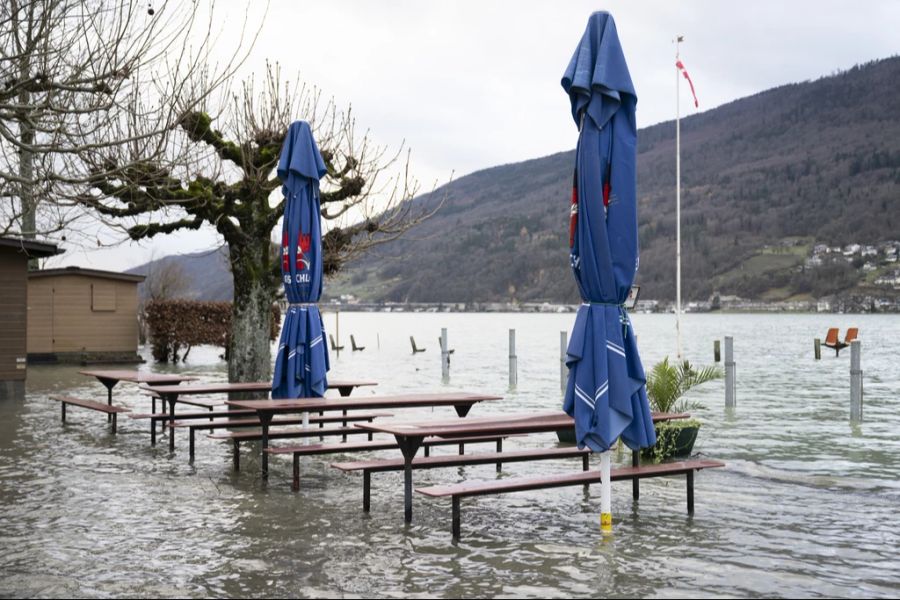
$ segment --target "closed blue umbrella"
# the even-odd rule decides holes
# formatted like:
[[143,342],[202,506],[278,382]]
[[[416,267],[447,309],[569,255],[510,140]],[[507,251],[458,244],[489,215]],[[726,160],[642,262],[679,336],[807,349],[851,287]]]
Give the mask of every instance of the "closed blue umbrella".
[[[567,352],[569,375],[563,409],[574,418],[577,444],[603,454],[608,471],[608,449],[620,437],[632,450],[654,445],[655,433],[645,389],[645,377],[637,349],[635,335],[624,305],[638,268],[636,184],[636,96],[612,16],[605,12],[592,13],[586,30],[562,79],[562,86],[569,95],[573,117],[579,129],[570,224],[570,261],[583,303],[578,312]],[[601,519],[608,516],[608,504]]]
[[272,398],[290,398],[323,396],[327,388],[326,374],[330,367],[321,315],[316,304],[321,297],[323,274],[320,214],[319,180],[326,173],[326,168],[313,137],[309,124],[303,121],[295,121],[290,127],[281,151],[277,173],[283,184],[284,205],[281,268],[286,298],[290,304],[285,317],[276,358],[272,389]]

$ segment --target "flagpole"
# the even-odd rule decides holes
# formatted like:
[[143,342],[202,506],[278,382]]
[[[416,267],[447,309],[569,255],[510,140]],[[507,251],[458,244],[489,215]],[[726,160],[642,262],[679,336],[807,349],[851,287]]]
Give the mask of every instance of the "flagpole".
[[[676,341],[677,359],[680,364],[682,360],[681,319],[682,304],[681,299],[681,245],[680,222],[680,117],[680,69],[676,66],[676,306],[675,310],[676,318]],[[683,40],[683,36],[679,35],[675,39],[676,47],[676,65],[680,57],[680,49],[679,45]]]

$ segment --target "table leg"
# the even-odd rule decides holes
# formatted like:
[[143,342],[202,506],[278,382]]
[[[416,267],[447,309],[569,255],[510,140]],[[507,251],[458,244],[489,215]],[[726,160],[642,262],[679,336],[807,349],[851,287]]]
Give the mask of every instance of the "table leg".
[[343,386],[339,388],[339,392],[341,397],[346,397],[350,396],[353,390],[353,386]]
[[170,395],[166,397],[169,407],[169,418],[168,422],[169,426],[169,446],[170,452],[174,452],[175,448],[175,430],[174,426],[175,418],[175,404],[177,400],[177,395]]
[[263,479],[267,479],[268,475],[268,456],[269,428],[274,414],[259,411],[259,418],[262,432],[261,437],[261,465],[262,471],[261,475]]
[[407,523],[411,522],[412,518],[412,495],[413,491],[412,482],[412,462],[416,454],[424,439],[424,436],[395,435],[396,442],[400,448],[404,458],[404,518]]
[[455,410],[460,418],[467,416],[470,410],[474,403],[470,401],[469,403],[461,404],[454,405]]
[[[112,389],[118,382],[104,379],[101,379],[101,383],[107,388],[108,396],[108,405],[112,407]],[[112,414],[108,412],[107,417],[108,423],[112,421]]]
[[151,446],[155,446],[156,442],[156,427],[157,421],[152,417],[149,419],[150,423],[151,442]]

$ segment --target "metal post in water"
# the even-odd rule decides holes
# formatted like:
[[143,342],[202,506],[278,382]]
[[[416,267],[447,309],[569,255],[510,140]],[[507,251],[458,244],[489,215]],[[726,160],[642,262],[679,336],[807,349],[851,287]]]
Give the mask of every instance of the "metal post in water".
[[514,388],[517,384],[517,367],[516,344],[516,334],[515,329],[509,329],[509,386]]
[[560,374],[561,390],[565,392],[567,384],[567,374],[566,359],[568,342],[567,341],[567,331],[560,331]]
[[714,362],[717,363],[721,362],[720,341],[715,339],[714,344]]
[[734,361],[733,348],[733,336],[725,336],[725,404],[727,408],[733,408],[736,404],[736,379],[735,374],[736,366]]
[[450,369],[449,356],[448,339],[447,328],[441,328],[441,354],[442,378],[445,380],[449,379],[449,367]]
[[815,360],[820,360],[821,358],[821,339],[819,338],[815,338],[814,343],[814,350]]
[[335,342],[336,346],[334,351],[339,355],[341,344],[340,345],[339,326],[339,309],[336,309],[335,314]]
[[859,340],[851,341],[850,391],[851,393],[851,398],[850,417],[852,422],[861,422],[863,418],[863,392],[861,362],[861,343]]

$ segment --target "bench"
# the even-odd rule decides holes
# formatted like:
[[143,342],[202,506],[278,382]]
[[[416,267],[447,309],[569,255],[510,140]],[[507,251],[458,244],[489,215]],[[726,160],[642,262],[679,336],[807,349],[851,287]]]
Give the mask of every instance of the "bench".
[[[256,414],[256,410],[245,409],[240,410],[235,410],[204,412],[192,412],[176,413],[176,418],[182,420],[192,420],[199,419],[212,421],[215,418],[221,417],[244,416],[251,416]],[[150,419],[151,446],[156,444],[156,427],[157,423],[166,423],[170,419],[170,415],[164,412],[160,413],[153,412],[149,413],[133,413],[128,415],[129,418],[136,419]]]
[[[376,440],[365,442],[309,445],[305,446],[272,447],[265,449],[267,453],[272,455],[293,454],[293,476],[292,489],[296,491],[299,487],[300,472],[299,468],[300,458],[304,456],[398,449],[399,447],[395,440]],[[452,445],[460,444],[460,452],[464,446],[460,443],[463,438],[454,438],[430,437],[423,440],[423,447],[428,448],[433,446]],[[465,443],[496,443],[498,453],[502,452],[502,443],[505,436],[474,436],[465,438]],[[239,463],[235,461],[235,470],[239,470]],[[496,462],[495,459],[489,462]]]
[[[527,477],[493,481],[474,481],[420,488],[416,488],[417,492],[429,497],[438,498],[450,496],[452,500],[452,534],[454,539],[460,539],[460,499],[464,497],[491,495],[523,491],[580,485],[588,485],[601,482],[600,472],[596,471],[541,477]],[[689,515],[694,513],[694,472],[702,469],[724,467],[724,462],[709,460],[691,460],[687,461],[620,468],[611,470],[611,481],[634,480],[656,477],[679,475],[687,475],[687,507]]]
[[[569,447],[561,448],[546,448],[507,452],[502,452],[467,455],[447,455],[415,458],[412,462],[412,469],[427,469],[489,464],[496,463],[497,472],[501,472],[501,463],[547,460],[581,457],[583,470],[588,471],[590,451]],[[401,471],[406,467],[403,459],[391,459],[335,463],[330,466],[345,472],[363,471],[363,511],[370,512],[371,473]]]
[[[196,423],[188,421],[177,421],[167,426],[176,427],[189,427],[189,459],[193,460],[195,456],[195,431],[255,427],[261,426],[258,417],[253,416],[248,418],[222,420]],[[309,416],[309,423],[319,423],[319,428],[323,428],[326,423],[333,423],[337,422],[344,423],[356,421],[371,421],[378,417],[385,416],[392,416],[392,413],[384,412],[362,412],[349,415],[322,414]],[[279,417],[272,420],[272,425],[297,425],[303,423],[303,417]],[[251,411],[255,416],[255,411]]]
[[[366,434],[371,442],[372,433],[355,427],[338,427],[334,428],[323,428],[293,429],[268,432],[268,439],[290,439],[329,436],[359,435]],[[231,440],[233,444],[233,463],[235,472],[240,470],[240,443],[248,441],[262,441],[262,431],[250,431],[248,432],[232,432],[207,435],[209,439]]]
[[78,406],[84,408],[101,412],[111,416],[111,430],[114,435],[117,430],[117,414],[122,413],[129,412],[129,409],[117,406],[113,406],[106,403],[80,399],[68,396],[51,395],[50,399],[61,402],[61,410],[62,422],[66,423],[66,409],[67,405]]

